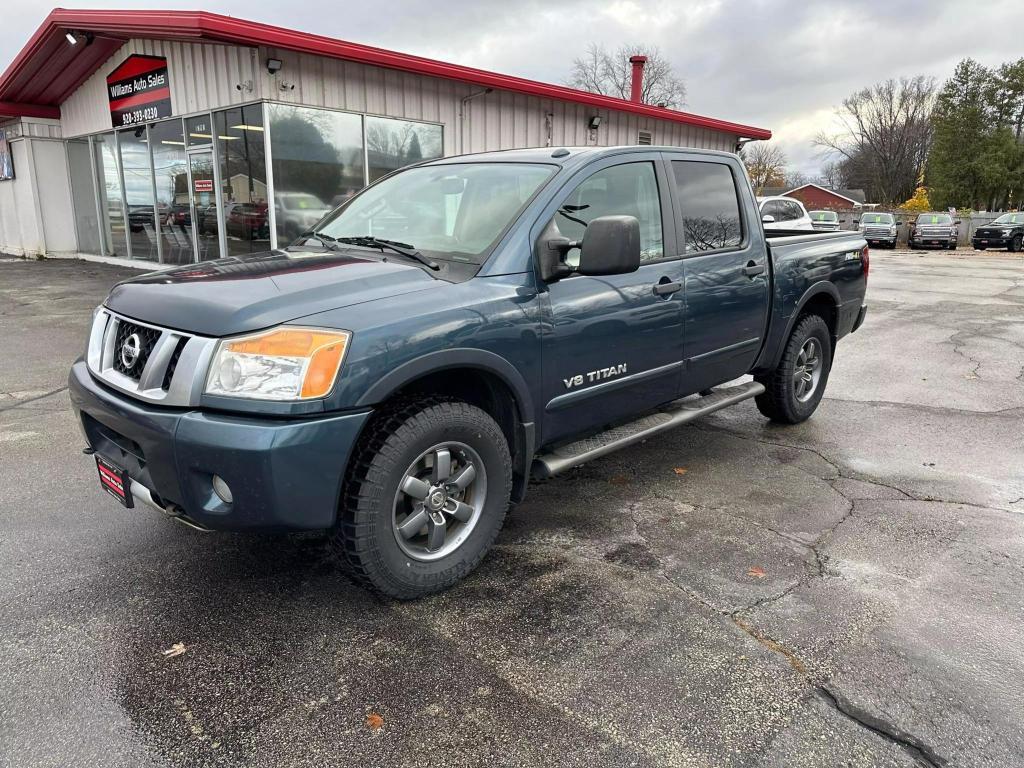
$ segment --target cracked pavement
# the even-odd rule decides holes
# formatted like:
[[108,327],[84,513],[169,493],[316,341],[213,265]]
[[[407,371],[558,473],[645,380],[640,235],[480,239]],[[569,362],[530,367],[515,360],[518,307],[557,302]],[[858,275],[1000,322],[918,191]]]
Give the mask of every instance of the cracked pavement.
[[[144,511],[119,509],[99,489],[63,390],[67,368],[82,348],[91,309],[126,269],[74,262],[0,263],[0,624],[0,766],[355,765],[406,766],[1003,766],[1024,764],[1024,264],[1018,255],[872,252],[868,322],[840,345],[824,402],[811,420],[795,427],[773,427],[747,402],[542,483],[512,512],[493,552],[470,578],[445,594],[415,603],[389,603],[354,587],[336,566],[320,536],[203,536]],[[174,658],[161,653],[180,641],[187,650]]]

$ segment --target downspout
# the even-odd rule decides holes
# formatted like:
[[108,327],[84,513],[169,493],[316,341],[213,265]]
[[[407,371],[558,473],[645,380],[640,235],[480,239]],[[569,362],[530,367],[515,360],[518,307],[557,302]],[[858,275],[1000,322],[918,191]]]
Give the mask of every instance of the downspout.
[[492,92],[492,88],[488,87],[483,90],[467,95],[460,100],[459,115],[459,154],[465,154],[465,121],[467,104],[471,101]]

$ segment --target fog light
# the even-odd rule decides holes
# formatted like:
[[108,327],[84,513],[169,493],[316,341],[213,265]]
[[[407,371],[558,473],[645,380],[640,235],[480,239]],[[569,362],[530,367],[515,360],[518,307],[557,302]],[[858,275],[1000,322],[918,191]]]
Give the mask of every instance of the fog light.
[[229,504],[233,502],[233,496],[229,486],[219,475],[212,475],[212,486],[215,493],[223,502]]

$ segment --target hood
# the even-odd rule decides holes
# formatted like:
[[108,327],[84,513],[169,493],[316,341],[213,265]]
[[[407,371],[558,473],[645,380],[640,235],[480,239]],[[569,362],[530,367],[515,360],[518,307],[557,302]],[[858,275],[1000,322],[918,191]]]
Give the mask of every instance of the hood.
[[105,303],[108,308],[123,315],[159,326],[209,336],[222,336],[258,330],[316,313],[422,290],[437,289],[447,284],[415,266],[400,262],[365,258],[355,253],[275,251],[176,267],[169,270],[151,273],[119,283],[112,290]]

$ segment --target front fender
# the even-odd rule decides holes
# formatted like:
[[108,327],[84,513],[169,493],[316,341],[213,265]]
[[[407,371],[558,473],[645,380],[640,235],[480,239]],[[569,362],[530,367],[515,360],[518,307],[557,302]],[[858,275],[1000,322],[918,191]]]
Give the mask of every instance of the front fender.
[[358,400],[356,407],[372,406],[384,401],[399,390],[422,376],[448,369],[467,367],[480,369],[493,374],[502,380],[513,392],[518,410],[524,422],[534,422],[534,406],[530,391],[523,377],[515,367],[501,356],[485,350],[470,348],[453,348],[428,353],[403,364],[378,379]]

